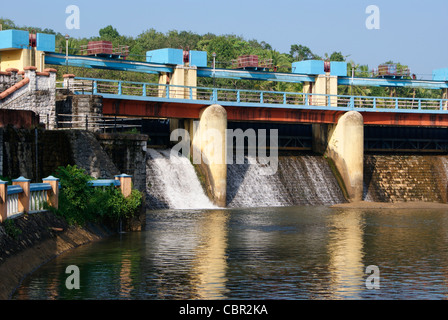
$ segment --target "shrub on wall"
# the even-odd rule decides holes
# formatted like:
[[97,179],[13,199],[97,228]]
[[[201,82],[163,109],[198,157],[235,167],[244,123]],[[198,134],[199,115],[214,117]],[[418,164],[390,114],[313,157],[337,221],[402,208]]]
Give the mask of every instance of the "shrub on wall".
[[128,219],[137,213],[142,203],[142,193],[134,189],[129,197],[125,198],[117,187],[92,187],[88,185],[88,181],[95,180],[82,169],[71,165],[57,169],[55,176],[59,178],[62,186],[59,196],[59,208],[56,213],[66,219],[69,224],[82,226],[89,222],[115,224],[122,219]]

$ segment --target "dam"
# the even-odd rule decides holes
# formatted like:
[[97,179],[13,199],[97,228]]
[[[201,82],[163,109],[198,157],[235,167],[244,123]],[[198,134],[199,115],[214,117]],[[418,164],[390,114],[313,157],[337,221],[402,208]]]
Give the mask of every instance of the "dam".
[[[244,164],[227,164],[227,186],[226,207],[233,208],[304,206],[325,205],[329,206],[349,202],[344,184],[333,162],[326,156],[313,151],[313,133],[312,126],[286,124],[229,122],[228,128],[246,130],[250,128],[271,130],[276,129],[279,133],[279,151],[278,170],[272,175],[266,173],[269,169],[255,161],[249,161],[249,155],[246,147]],[[446,128],[373,127],[365,127],[363,166],[363,174],[364,178],[362,200],[370,202],[396,203],[401,202],[424,202],[447,203],[448,167]],[[206,196],[205,182],[190,160],[184,159],[179,155],[170,156],[169,122],[158,121],[156,125],[152,119],[149,126],[155,129],[147,135],[154,137],[156,149],[149,149],[147,155],[147,168],[148,184],[154,186],[174,183],[170,190],[189,190],[192,194]],[[165,208],[180,209],[185,205],[170,205],[164,200],[171,192],[166,188],[148,187],[149,206],[155,209]],[[191,204],[187,207],[201,209],[210,207],[209,202],[190,197],[197,205]],[[162,158],[166,166],[162,169],[158,161]],[[177,171],[178,180],[170,178]],[[189,186],[182,185],[181,181],[188,182]]]
[[[227,204],[228,208],[280,207],[306,205],[329,205],[346,202],[343,194],[326,160],[320,156],[307,154],[298,156],[279,156],[279,169],[275,175],[266,175],[261,172],[266,168],[259,164],[250,164],[246,157],[246,164],[240,165],[236,164],[228,165]],[[149,149],[148,154],[147,172],[148,180],[148,204],[150,208],[157,209],[208,209],[216,208],[207,197],[201,185],[194,168],[190,161],[180,155],[172,155],[169,150],[157,150]]]
[[[78,250],[72,255],[60,257],[34,274],[16,292],[14,299],[44,298],[199,299],[310,299],[441,298],[446,298],[446,211],[437,209],[425,210],[411,206],[416,202],[447,204],[448,104],[448,78],[439,74],[432,80],[359,78],[347,77],[347,63],[316,61],[295,62],[291,73],[250,70],[211,69],[200,53],[192,51],[178,61],[137,61],[59,54],[47,49],[38,66],[23,66],[23,59],[12,65],[1,75],[9,88],[0,95],[0,105],[4,108],[32,111],[46,130],[78,129],[96,132],[107,129],[105,121],[136,118],[145,137],[134,144],[136,152],[115,152],[133,163],[137,155],[144,168],[135,176],[147,197],[147,229],[140,234],[121,234],[116,238]],[[267,174],[269,168],[245,151],[244,164],[222,163],[224,132],[228,129],[278,130],[278,166],[275,173]],[[139,83],[118,79],[82,78],[72,74],[63,74],[63,83],[56,83],[57,70],[40,64],[153,73],[160,77],[153,83]],[[300,84],[301,92],[249,90],[243,88],[198,87],[197,78],[272,81]],[[350,96],[338,94],[339,86],[405,87],[437,90],[440,97]],[[189,147],[210,162],[199,166],[191,158],[172,151],[171,133],[182,129],[190,136]],[[65,265],[78,264],[89,282],[78,292],[67,293],[61,275]],[[358,203],[363,201],[384,204],[409,202],[411,210],[386,210],[338,207],[333,205]],[[372,291],[365,286],[366,266],[379,266],[382,277],[382,291]],[[81,125],[75,128],[75,121],[65,121],[65,116],[81,118]],[[104,145],[114,146],[118,138],[111,137]],[[12,146],[4,144],[5,155]]]

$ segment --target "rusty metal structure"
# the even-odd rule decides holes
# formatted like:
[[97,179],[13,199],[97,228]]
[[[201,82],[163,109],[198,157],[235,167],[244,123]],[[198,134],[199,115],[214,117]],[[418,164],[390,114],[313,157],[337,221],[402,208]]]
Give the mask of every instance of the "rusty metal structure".
[[407,78],[411,76],[411,73],[409,68],[398,64],[383,64],[379,66],[377,70],[373,70],[373,76],[379,78]]
[[86,45],[80,46],[81,55],[90,56],[95,56],[115,58],[126,58],[129,54],[129,46],[120,45],[114,48],[112,42],[108,41],[91,41]]
[[273,60],[271,59],[262,59],[262,60],[256,55],[245,55],[238,57],[238,58],[231,61],[232,65],[232,69],[255,70],[259,70],[268,71],[276,68],[273,64]]

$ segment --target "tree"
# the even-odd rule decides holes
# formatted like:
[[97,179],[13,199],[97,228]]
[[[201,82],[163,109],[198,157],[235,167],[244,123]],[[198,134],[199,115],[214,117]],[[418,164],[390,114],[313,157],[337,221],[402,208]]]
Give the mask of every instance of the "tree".
[[291,66],[291,62],[287,55],[279,52],[275,50],[272,50],[268,51],[267,56],[268,59],[272,59],[273,65],[277,67],[279,70],[279,72],[281,68],[283,71],[287,71],[283,69],[290,68]]
[[346,57],[341,54],[343,53],[339,52],[333,52],[330,57],[330,61],[343,62],[346,60]]
[[0,18],[0,24],[2,25],[2,29],[4,30],[13,29],[17,29],[17,27],[13,21],[9,19]]
[[295,61],[300,61],[307,60],[316,59],[317,57],[308,47],[294,44],[295,45],[291,45],[290,54],[294,60]]
[[108,41],[112,41],[115,40],[120,37],[120,36],[119,32],[112,26],[110,25],[98,31],[101,38]]

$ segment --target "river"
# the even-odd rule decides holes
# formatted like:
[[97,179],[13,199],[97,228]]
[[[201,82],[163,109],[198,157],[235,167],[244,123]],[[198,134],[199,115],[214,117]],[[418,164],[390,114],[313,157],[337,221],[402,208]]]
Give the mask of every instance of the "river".
[[[447,299],[448,292],[448,211],[443,209],[373,209],[331,208],[327,206],[302,206],[298,207],[282,207],[216,210],[170,210],[148,211],[147,226],[145,232],[123,234],[84,246],[61,256],[41,267],[24,281],[13,296],[15,300],[202,300],[328,300],[425,299],[438,300]],[[80,290],[68,290],[66,286],[67,267],[73,265],[79,268]],[[369,266],[376,266],[375,274],[370,272]]]

